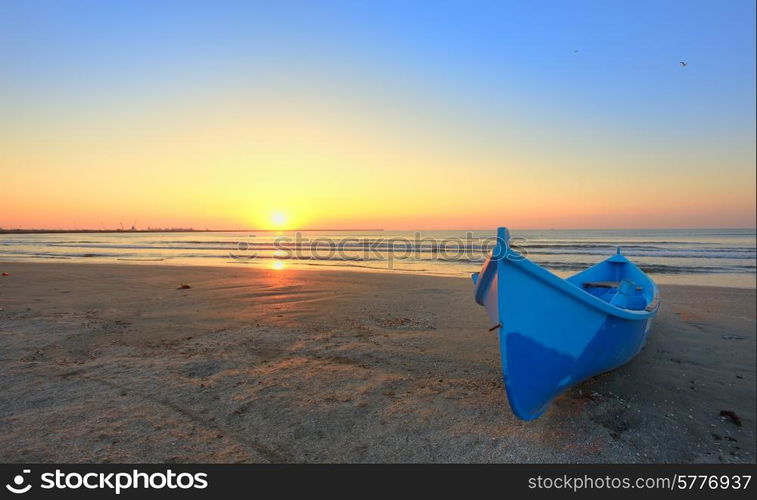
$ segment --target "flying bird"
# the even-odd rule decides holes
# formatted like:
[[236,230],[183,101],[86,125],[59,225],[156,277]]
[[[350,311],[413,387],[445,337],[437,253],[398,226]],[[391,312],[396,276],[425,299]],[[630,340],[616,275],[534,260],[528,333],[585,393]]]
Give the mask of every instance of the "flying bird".
[[679,61],[679,63],[682,67],[686,67],[687,65],[687,63],[683,61]]

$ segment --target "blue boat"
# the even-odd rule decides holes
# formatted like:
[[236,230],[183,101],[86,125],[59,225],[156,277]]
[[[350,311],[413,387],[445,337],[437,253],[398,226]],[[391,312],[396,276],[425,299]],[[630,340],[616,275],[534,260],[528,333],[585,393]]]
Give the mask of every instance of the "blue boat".
[[503,375],[509,403],[515,415],[524,421],[538,418],[561,392],[588,378],[613,369],[631,360],[643,348],[652,320],[659,308],[659,291],[653,280],[617,250],[617,254],[566,279],[561,278],[532,262],[511,247],[508,229],[500,227],[497,231],[497,242],[479,273],[473,274],[476,302],[485,307],[494,331],[498,332]]

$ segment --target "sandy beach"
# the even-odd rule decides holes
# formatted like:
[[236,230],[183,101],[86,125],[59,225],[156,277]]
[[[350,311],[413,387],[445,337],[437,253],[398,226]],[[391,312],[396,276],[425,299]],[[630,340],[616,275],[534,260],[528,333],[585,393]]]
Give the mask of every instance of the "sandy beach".
[[[0,462],[598,462],[755,463],[755,289],[662,286],[662,308],[645,349],[631,363],[570,389],[537,422],[520,422],[511,414],[504,394],[497,343],[482,309],[473,300],[468,279],[367,272],[269,270],[238,268],[94,264],[0,263],[0,290]],[[735,412],[738,422],[721,415],[721,411]]]

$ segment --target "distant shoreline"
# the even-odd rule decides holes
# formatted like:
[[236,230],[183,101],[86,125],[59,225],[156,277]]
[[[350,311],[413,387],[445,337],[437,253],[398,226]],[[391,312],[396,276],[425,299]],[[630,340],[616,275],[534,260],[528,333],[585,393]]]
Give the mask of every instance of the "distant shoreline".
[[284,229],[219,229],[167,228],[165,229],[125,230],[115,229],[106,229],[102,230],[90,229],[69,230],[43,229],[0,229],[0,234],[62,234],[95,233],[99,234],[124,233],[217,233],[240,232],[293,232],[297,231],[320,232],[372,231],[379,233],[385,229],[371,228],[345,229],[339,228],[306,228]]
[[[241,232],[330,232],[348,232],[369,231],[376,232],[397,231],[401,232],[422,231],[491,231],[491,229],[450,228],[446,229],[431,229],[399,230],[380,228],[304,228],[282,229],[205,229],[183,228],[126,229],[7,229],[0,228],[0,235],[5,234],[73,234],[82,233],[105,234],[138,233],[218,233]],[[698,231],[721,230],[732,230],[755,231],[756,227],[673,227],[669,228],[511,228],[511,231],[545,231],[549,232],[556,231],[608,231],[627,232],[642,231]]]

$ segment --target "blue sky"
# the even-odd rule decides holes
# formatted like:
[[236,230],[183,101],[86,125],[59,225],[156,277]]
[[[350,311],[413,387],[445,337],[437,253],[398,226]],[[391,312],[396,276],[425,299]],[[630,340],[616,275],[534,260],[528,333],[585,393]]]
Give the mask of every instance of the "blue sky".
[[[160,109],[196,120],[222,111],[297,106],[325,121],[380,123],[382,138],[395,133],[398,152],[408,147],[404,139],[443,158],[460,156],[460,167],[507,183],[514,169],[529,170],[517,181],[522,188],[557,178],[570,168],[583,178],[603,178],[596,188],[606,190],[614,174],[658,176],[668,192],[681,185],[681,199],[706,196],[705,186],[711,178],[715,197],[724,201],[729,192],[736,201],[724,208],[723,225],[753,221],[754,191],[743,187],[754,183],[755,91],[755,2],[743,0],[713,1],[343,2],[274,2],[0,1],[0,104],[6,111],[0,125],[9,143],[33,142],[41,137],[69,140],[71,131],[96,139],[105,150],[141,128],[115,129],[101,115],[105,113],[125,123],[159,121],[152,113]],[[24,157],[21,151],[3,168],[17,170],[21,164],[45,174],[65,168]],[[713,210],[713,205],[689,206],[668,224],[680,224],[686,212],[697,218]],[[429,156],[427,169],[433,172],[434,155]],[[171,138],[170,124],[159,132]],[[370,141],[368,133],[354,141]],[[560,191],[557,179],[550,190]]]

